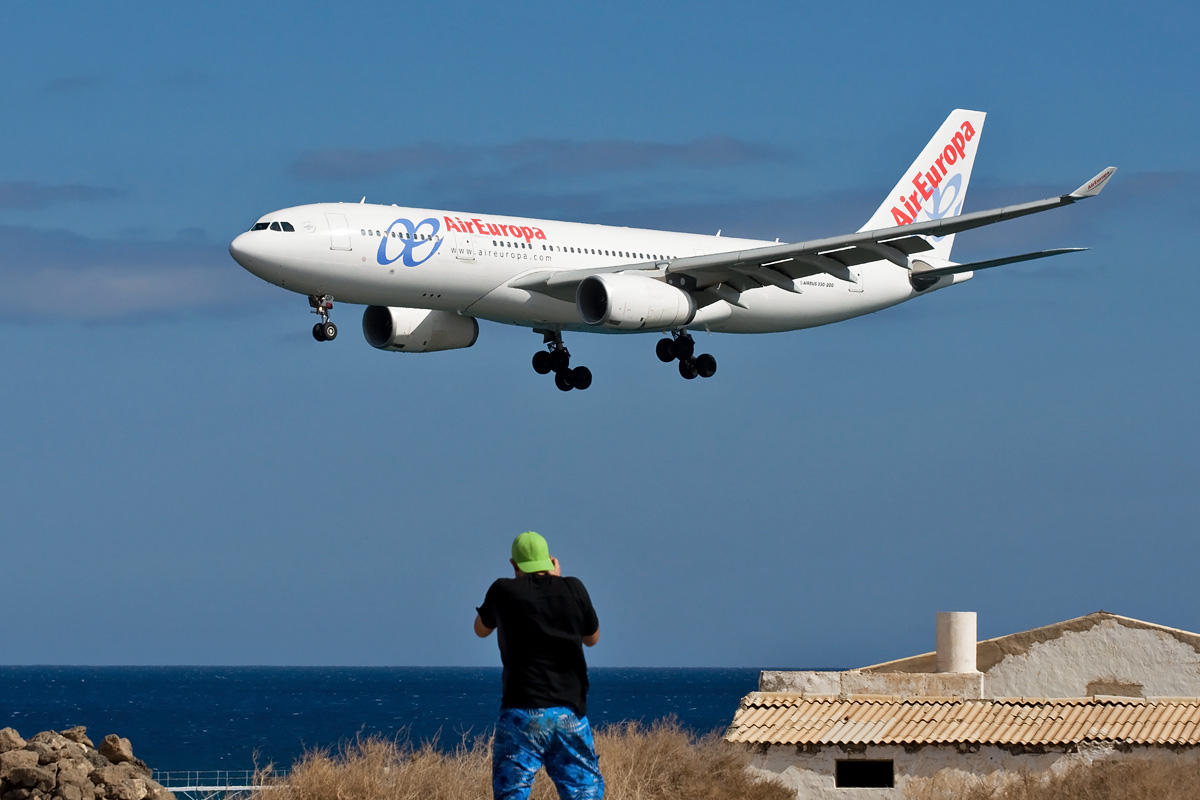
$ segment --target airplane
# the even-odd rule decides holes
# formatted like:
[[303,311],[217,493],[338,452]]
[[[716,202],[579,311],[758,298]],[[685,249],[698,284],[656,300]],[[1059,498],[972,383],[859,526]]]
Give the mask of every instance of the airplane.
[[1117,169],[1110,166],[1069,194],[964,215],[963,205],[985,118],[984,112],[956,109],[950,114],[864,226],[854,233],[795,243],[714,236],[365,203],[323,203],[291,207],[265,215],[229,245],[230,254],[244,269],[275,285],[308,296],[311,312],[320,316],[312,331],[317,342],[335,340],[337,328],[330,318],[334,300],[366,305],[362,320],[363,337],[376,349],[397,352],[431,352],[471,347],[479,337],[479,319],[533,329],[544,341],[531,362],[537,374],[551,374],[559,390],[588,389],[593,379],[587,366],[572,367],[563,332],[659,333],[655,354],[664,363],[676,361],[682,378],[713,377],[717,362],[710,353],[697,354],[691,331],[762,333],[793,331],[863,316],[968,280],[976,271],[1087,249],[1057,248],[967,263],[949,260],[956,233],[1063,206],[1098,195]]

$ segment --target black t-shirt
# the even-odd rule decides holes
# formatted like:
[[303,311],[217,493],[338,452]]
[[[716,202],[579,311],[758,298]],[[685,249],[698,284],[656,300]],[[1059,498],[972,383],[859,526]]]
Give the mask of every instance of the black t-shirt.
[[483,603],[477,610],[484,625],[497,630],[503,669],[502,708],[541,708],[569,706],[580,716],[586,716],[587,672],[582,640],[598,631],[598,620],[585,587],[577,578],[535,574],[496,580],[488,590]]

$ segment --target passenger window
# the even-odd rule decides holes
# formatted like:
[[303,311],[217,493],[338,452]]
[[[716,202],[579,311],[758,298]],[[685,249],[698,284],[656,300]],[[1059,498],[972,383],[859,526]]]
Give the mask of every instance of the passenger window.
[[296,232],[292,224],[286,221],[281,223],[283,231],[288,232]]
[[365,229],[360,229],[360,235],[365,236],[366,234],[366,233]]

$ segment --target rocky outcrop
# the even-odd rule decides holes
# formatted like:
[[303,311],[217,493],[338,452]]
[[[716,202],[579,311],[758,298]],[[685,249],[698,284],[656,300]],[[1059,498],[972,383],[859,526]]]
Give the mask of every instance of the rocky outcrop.
[[0,729],[0,800],[174,800],[173,794],[151,779],[151,770],[139,759],[135,758],[129,740],[113,735],[106,736],[97,750],[82,726],[59,732],[40,732],[26,741],[12,727]]

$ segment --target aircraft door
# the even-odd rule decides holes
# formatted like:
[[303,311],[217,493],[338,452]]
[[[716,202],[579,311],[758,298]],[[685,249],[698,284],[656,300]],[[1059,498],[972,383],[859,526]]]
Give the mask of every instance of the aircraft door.
[[352,250],[351,233],[345,215],[337,213],[325,213],[329,228],[331,240],[330,250]]
[[861,267],[854,266],[856,267],[849,267],[849,272],[858,280],[855,282],[849,282],[849,291],[863,293],[863,273]]
[[456,258],[465,261],[475,261],[474,240],[475,235],[469,232],[454,231],[455,249]]

